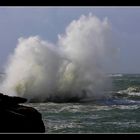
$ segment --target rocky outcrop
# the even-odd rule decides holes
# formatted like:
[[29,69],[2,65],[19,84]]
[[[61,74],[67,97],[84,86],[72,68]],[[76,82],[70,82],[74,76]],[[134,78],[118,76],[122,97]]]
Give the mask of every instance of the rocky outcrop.
[[0,93],[0,133],[36,133],[40,133],[45,132],[45,128],[44,123],[43,123],[41,114],[35,109],[34,108],[21,105],[19,104],[22,103],[23,103],[27,101],[25,98],[16,97],[12,97],[5,95],[4,95]]

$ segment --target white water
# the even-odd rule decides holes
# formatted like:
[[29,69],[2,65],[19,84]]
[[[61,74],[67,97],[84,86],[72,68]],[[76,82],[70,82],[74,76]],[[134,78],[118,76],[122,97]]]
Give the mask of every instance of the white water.
[[14,51],[14,53],[9,57],[9,61],[5,71],[6,77],[1,87],[1,92],[2,92],[11,96],[18,96],[25,97],[29,99],[38,99],[40,102],[48,98],[63,97],[61,98],[80,97],[84,96],[97,98],[99,97],[106,96],[103,91],[107,89],[110,85],[109,79],[105,76],[111,66],[112,54],[114,53],[114,49],[112,47],[112,41],[111,39],[112,33],[110,24],[106,17],[103,21],[96,17],[91,14],[87,16],[82,15],[78,20],[72,21],[68,26],[64,35],[58,35],[58,44],[51,43],[47,41],[42,40],[39,36],[32,36],[28,38],[21,38],[18,40],[18,44]]

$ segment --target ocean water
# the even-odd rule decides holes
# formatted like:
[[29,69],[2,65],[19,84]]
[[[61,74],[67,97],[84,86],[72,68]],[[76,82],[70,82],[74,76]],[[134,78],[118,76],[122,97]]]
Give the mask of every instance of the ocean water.
[[113,85],[112,91],[108,91],[112,93],[112,97],[108,99],[104,99],[92,102],[80,103],[29,103],[28,105],[33,107],[35,108],[42,113],[43,120],[46,127],[46,133],[139,133],[140,131],[140,74],[128,74],[120,75],[122,74],[119,74],[115,75],[110,75],[113,80]]
[[140,131],[140,74],[117,74],[115,75],[109,75],[112,79],[113,83],[112,84],[112,88],[109,92],[113,93],[111,97],[107,99],[102,99],[94,101],[79,103],[55,103],[51,102],[47,103],[26,103],[25,105],[33,107],[37,109],[42,115],[43,120],[46,128],[46,133],[139,133]]

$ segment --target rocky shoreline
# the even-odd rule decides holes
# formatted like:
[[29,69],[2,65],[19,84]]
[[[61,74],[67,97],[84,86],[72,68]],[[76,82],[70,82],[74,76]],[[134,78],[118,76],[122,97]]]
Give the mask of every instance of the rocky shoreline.
[[1,92],[0,95],[0,133],[43,133],[45,132],[45,128],[44,124],[42,120],[42,115],[35,109],[34,108],[21,105],[19,104],[21,103],[25,103],[27,100],[24,98],[16,97],[12,97],[5,95],[4,96]]

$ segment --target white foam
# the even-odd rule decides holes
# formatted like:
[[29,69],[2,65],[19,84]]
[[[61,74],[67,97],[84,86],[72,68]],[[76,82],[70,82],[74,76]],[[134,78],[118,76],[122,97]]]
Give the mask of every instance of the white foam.
[[11,96],[13,95],[25,97],[29,99],[35,98],[41,101],[45,100],[46,98],[61,97],[65,98],[74,96],[81,97],[85,89],[87,97],[99,97],[103,95],[102,91],[108,88],[111,82],[106,78],[106,73],[109,67],[108,62],[111,60],[113,51],[111,44],[111,26],[106,17],[103,21],[89,13],[88,17],[83,15],[77,20],[71,22],[66,29],[66,33],[62,35],[58,35],[58,44],[51,43],[47,41],[42,40],[39,36],[34,36],[27,38],[20,38],[18,44],[10,58],[8,64],[6,68],[6,78],[1,87],[2,92]]

